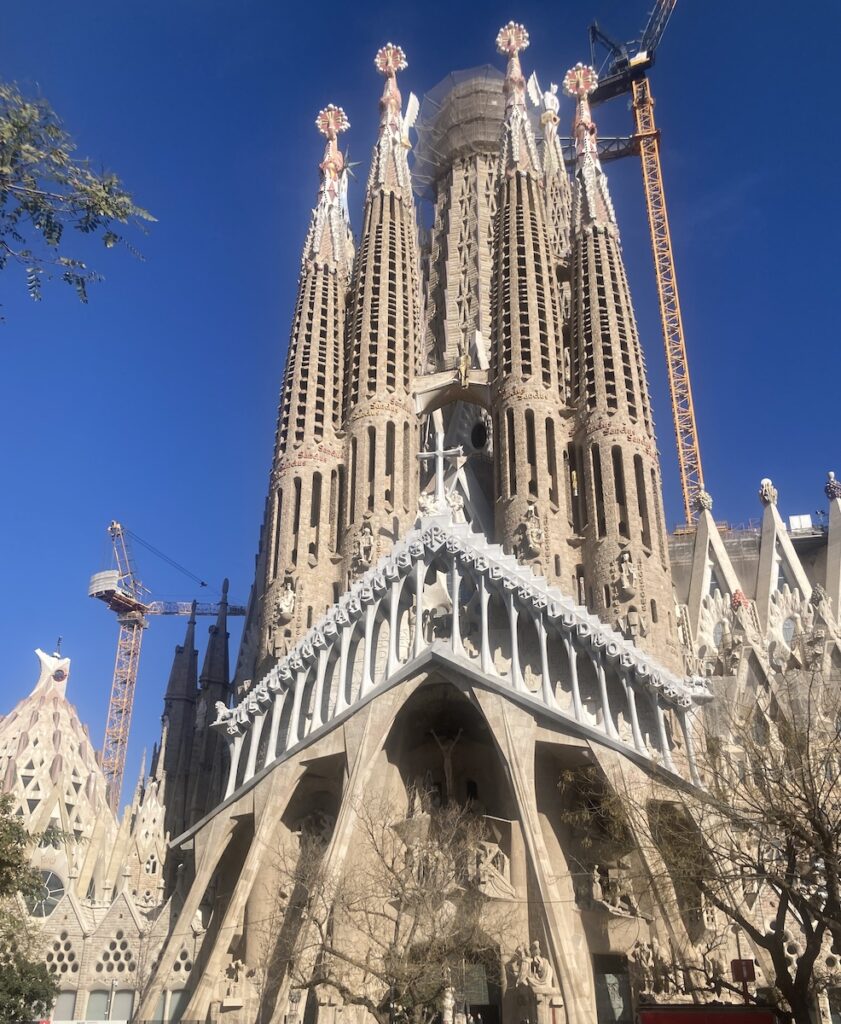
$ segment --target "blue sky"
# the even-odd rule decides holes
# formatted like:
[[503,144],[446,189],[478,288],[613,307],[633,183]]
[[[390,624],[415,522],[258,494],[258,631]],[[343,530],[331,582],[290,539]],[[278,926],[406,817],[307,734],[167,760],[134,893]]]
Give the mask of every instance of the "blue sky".
[[[522,62],[547,82],[588,56],[586,27],[594,17],[614,37],[631,39],[643,28],[650,0],[391,4],[281,4],[267,0],[153,0],[134,6],[92,0],[81,6],[48,1],[6,9],[0,44],[0,75],[49,98],[78,142],[80,153],[117,172],[158,222],[138,243],[144,263],[122,251],[92,252],[106,278],[83,307],[63,285],[54,284],[36,306],[12,269],[0,277],[2,376],[0,387],[3,615],[0,619],[0,712],[28,692],[36,676],[35,646],[51,649],[60,634],[73,663],[69,694],[101,743],[117,634],[112,615],[85,595],[89,574],[108,565],[107,522],[117,519],[210,582],[212,599],[227,574],[235,601],[248,597],[301,248],[315,192],[321,145],[312,120],[329,101],[345,106],[353,128],[344,138],[360,168],[351,199],[357,227],[381,84],[371,61],[382,42],[401,43],[410,61],[400,85],[421,95],[451,71],[501,60],[493,48],[497,28],[511,18],[526,23],[533,41]],[[681,0],[651,73],[707,484],[718,518],[740,523],[758,515],[758,480],[773,477],[784,515],[820,510],[826,470],[841,470],[838,419],[837,249],[839,221],[836,51],[841,18],[836,2],[699,3]],[[638,162],[626,161],[608,168],[654,394],[670,524],[679,521],[681,505],[662,345]],[[154,742],[173,645],[183,637],[184,620],[157,619],[145,638],[128,765],[133,780],[142,748]],[[196,588],[141,548],[136,551],[142,577],[158,598],[190,599]],[[632,115],[622,99],[596,113],[604,134],[629,133]]]

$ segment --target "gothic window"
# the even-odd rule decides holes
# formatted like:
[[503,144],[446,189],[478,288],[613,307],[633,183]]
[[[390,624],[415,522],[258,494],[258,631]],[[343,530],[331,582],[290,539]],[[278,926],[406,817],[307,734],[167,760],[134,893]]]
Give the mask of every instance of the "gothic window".
[[514,428],[514,415],[513,410],[509,408],[506,412],[506,436],[508,460],[508,475],[509,497],[515,496],[517,489],[516,464],[516,448]]
[[656,471],[652,466],[650,473],[652,491],[651,495],[655,510],[656,524],[658,539],[659,550],[662,564],[665,568],[667,564],[661,506],[659,496],[659,491]]
[[411,490],[410,490],[412,467],[411,436],[411,428],[408,422],[403,426],[403,479],[402,483],[403,497],[403,506],[405,511],[409,511],[410,498]]
[[633,458],[638,510],[641,522],[641,535],[643,546],[651,548],[651,534],[643,466],[641,456],[637,454]]
[[293,481],[294,491],[293,535],[292,543],[291,564],[296,566],[298,558],[298,546],[301,512],[301,492],[302,488],[301,479],[297,477]]
[[554,421],[550,418],[546,419],[546,447],[550,486],[549,498],[552,505],[557,507],[559,503],[557,455],[556,450]]
[[312,565],[318,560],[320,537],[321,511],[322,473],[314,473],[312,481],[310,516],[311,538],[309,545],[309,553]]
[[95,966],[96,972],[100,974],[127,975],[136,971],[137,965],[127,937],[122,930],[118,930],[103,951]]
[[537,468],[537,459],[534,415],[533,411],[527,410],[525,415],[526,435],[526,453],[529,473],[528,486],[529,494],[536,497],[538,493]]
[[79,961],[73,947],[68,931],[62,931],[59,935],[51,944],[46,953],[46,962],[49,972],[60,977],[79,973]]
[[385,475],[386,479],[385,502],[386,507],[389,511],[393,510],[394,504],[395,470],[395,426],[393,422],[388,422],[386,428]]
[[27,907],[32,917],[45,918],[51,915],[64,895],[65,891],[64,884],[61,878],[52,871],[42,870],[40,873],[41,887],[27,898]]
[[376,457],[376,433],[373,426],[369,426],[367,430],[368,450],[367,487],[368,494],[367,503],[367,507],[369,511],[373,511],[375,506],[375,479]]
[[624,470],[622,458],[622,451],[620,446],[612,446],[612,457],[615,495],[617,510],[619,535],[630,540],[630,533],[628,511],[625,487]]
[[355,522],[356,516],[357,488],[357,455],[358,443],[355,437],[351,440],[350,463],[349,513],[348,520],[349,524]]
[[601,461],[598,445],[594,444],[591,447],[591,455],[593,478],[593,483],[595,495],[597,528],[599,537],[605,537],[607,532],[606,526],[605,505]]
[[657,623],[659,620],[658,615],[658,611],[656,602],[653,598],[650,602],[650,609],[651,619],[652,623]]

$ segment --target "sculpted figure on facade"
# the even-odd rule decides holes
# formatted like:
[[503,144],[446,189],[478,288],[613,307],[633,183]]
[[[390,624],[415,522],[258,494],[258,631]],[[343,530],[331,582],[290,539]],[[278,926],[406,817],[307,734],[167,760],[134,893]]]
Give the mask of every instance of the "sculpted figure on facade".
[[522,552],[525,558],[534,558],[539,556],[542,550],[545,537],[544,529],[540,519],[537,507],[534,503],[530,503],[527,507],[522,529]]
[[759,497],[763,505],[767,506],[771,504],[777,505],[778,491],[774,486],[770,478],[763,478],[760,483]]
[[365,522],[362,526],[359,535],[354,539],[353,556],[353,562],[354,568],[361,573],[370,568],[373,563],[374,553],[374,538],[372,529],[369,523]]
[[552,1017],[551,1006],[562,1005],[561,994],[554,981],[554,970],[548,959],[542,954],[539,941],[533,940],[527,951],[525,944],[518,946],[512,964],[519,1001],[528,1008],[528,1019],[541,1024],[551,1024]]
[[292,618],[294,614],[296,603],[296,596],[295,581],[291,575],[287,574],[284,579],[280,590],[277,595],[275,607],[275,620],[278,625],[282,625],[288,623]]
[[632,557],[631,552],[626,550],[622,552],[619,558],[617,586],[618,597],[622,600],[629,600],[636,596],[639,588],[639,580],[640,572]]
[[466,522],[466,517],[464,511],[464,499],[462,495],[459,491],[454,489],[447,496],[447,504],[450,510],[452,521],[455,524],[462,524]]

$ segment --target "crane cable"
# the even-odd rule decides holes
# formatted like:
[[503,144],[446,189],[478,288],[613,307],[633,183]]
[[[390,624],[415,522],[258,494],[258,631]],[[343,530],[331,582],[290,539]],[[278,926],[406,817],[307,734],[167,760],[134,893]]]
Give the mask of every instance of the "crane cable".
[[139,544],[190,579],[197,583],[200,587],[205,588],[209,585],[202,579],[140,537],[132,531],[124,528],[123,532],[132,539],[133,542]]

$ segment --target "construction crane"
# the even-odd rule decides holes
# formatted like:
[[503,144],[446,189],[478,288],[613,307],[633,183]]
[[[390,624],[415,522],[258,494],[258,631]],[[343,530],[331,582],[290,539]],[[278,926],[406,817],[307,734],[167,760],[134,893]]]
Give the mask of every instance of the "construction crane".
[[[114,669],[102,755],[101,767],[106,780],[109,806],[117,814],[122,787],[126,754],[142,640],[150,615],[191,615],[193,602],[149,601],[150,591],[140,581],[129,543],[131,537],[195,580],[202,586],[206,584],[123,527],[119,522],[112,521],[108,528],[112,543],[116,567],[93,575],[89,583],[88,594],[104,602],[117,616],[119,631]],[[216,616],[221,605],[213,603],[195,603],[195,614]],[[233,605],[228,607],[228,615],[245,615],[245,606]]]
[[609,156],[620,157],[636,151],[641,157],[647,212],[653,250],[655,270],[677,444],[677,450],[686,521],[690,525],[697,516],[697,499],[704,486],[700,453],[679,296],[662,175],[659,134],[654,120],[654,103],[646,73],[653,64],[656,50],[678,0],[658,0],[639,41],[631,44],[619,44],[604,33],[595,22],[590,27],[591,62],[596,66],[596,47],[600,46],[609,51],[599,75],[599,84],[589,100],[593,105],[627,93],[631,93],[635,124],[635,133],[630,146],[622,146],[622,140],[611,140],[613,146]]

